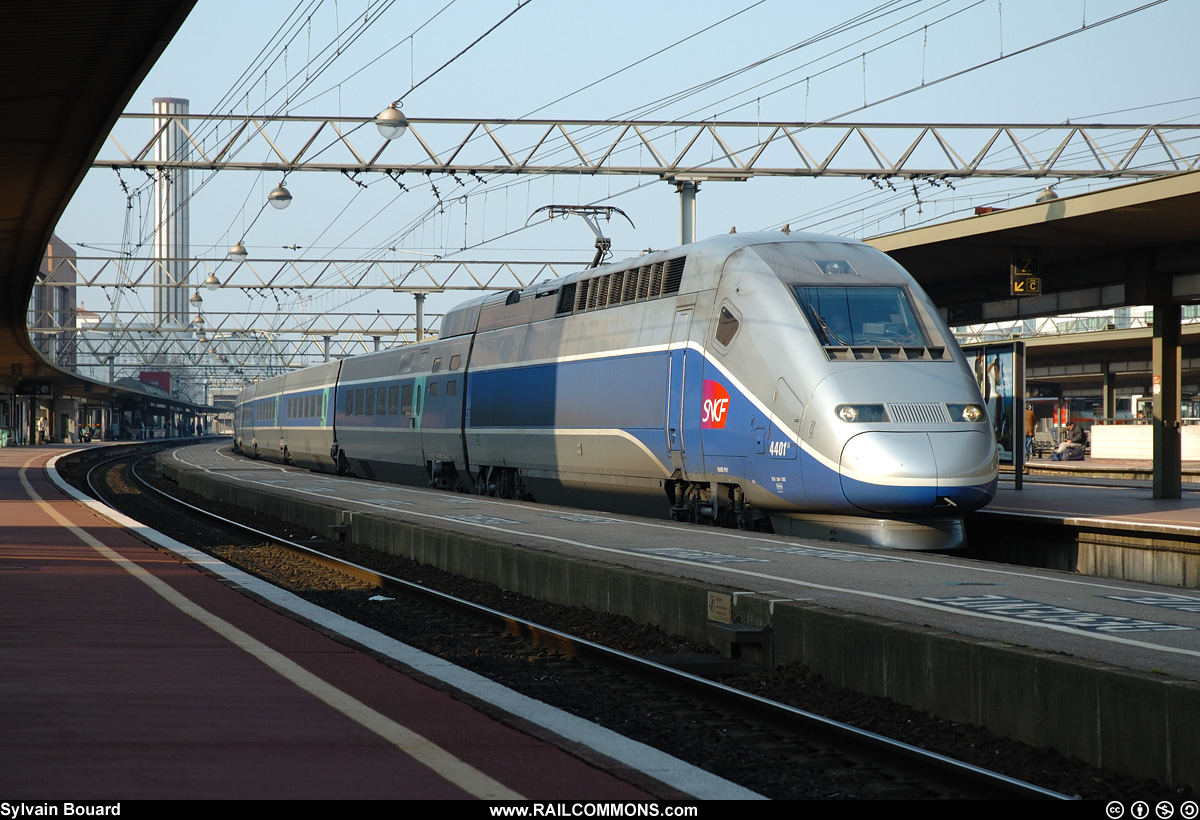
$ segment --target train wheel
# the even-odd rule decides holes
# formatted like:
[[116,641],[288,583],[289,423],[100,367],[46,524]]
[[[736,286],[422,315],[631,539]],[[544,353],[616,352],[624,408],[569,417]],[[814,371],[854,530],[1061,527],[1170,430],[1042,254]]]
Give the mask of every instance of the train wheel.
[[496,481],[496,497],[506,499],[514,499],[516,496],[516,481],[515,470],[508,468],[501,468]]

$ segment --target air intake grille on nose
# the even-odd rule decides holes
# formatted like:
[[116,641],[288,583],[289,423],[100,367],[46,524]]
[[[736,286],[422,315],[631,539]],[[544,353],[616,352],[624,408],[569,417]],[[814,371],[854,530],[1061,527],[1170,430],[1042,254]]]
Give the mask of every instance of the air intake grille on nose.
[[892,422],[904,424],[943,423],[950,421],[948,412],[944,404],[936,403],[888,404],[887,409]]

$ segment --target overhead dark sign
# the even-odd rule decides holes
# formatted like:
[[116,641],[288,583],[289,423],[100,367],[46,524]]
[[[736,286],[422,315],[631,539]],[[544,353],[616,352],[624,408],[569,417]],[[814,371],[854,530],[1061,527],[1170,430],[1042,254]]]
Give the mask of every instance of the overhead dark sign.
[[53,394],[53,384],[49,382],[33,381],[25,380],[18,383],[17,392],[18,395],[29,395],[41,397],[51,397]]
[[1042,293],[1042,281],[1040,277],[1039,262],[1039,253],[1037,248],[1017,248],[1012,251],[1010,270],[1010,294],[1014,296],[1036,295]]

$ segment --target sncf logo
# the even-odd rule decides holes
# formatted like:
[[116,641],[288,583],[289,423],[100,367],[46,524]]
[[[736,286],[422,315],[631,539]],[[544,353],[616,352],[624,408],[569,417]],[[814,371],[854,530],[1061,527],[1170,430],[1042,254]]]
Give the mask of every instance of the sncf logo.
[[701,429],[721,429],[725,427],[730,400],[727,391],[720,383],[706,379],[703,384],[702,416],[701,423]]

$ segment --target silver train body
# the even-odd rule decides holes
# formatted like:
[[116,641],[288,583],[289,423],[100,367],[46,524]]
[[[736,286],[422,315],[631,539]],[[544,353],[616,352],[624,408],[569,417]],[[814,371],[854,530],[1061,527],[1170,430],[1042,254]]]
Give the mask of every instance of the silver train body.
[[445,314],[439,339],[329,363],[259,382],[239,395],[235,444],[245,454],[361,477],[493,495],[904,549],[947,549],[963,545],[963,514],[987,504],[996,491],[997,452],[978,388],[960,350],[927,297],[900,265],[860,242],[815,235],[773,233],[723,236],[563,277],[518,291],[481,297]]

